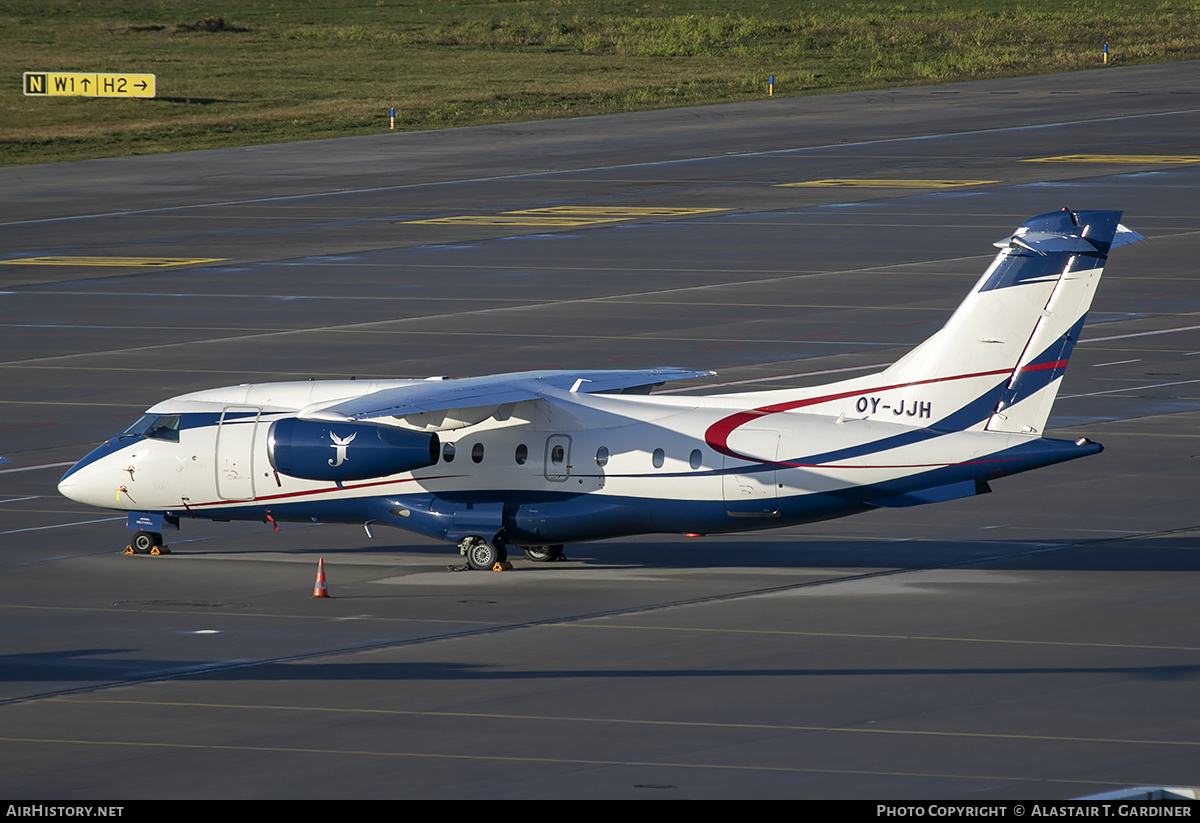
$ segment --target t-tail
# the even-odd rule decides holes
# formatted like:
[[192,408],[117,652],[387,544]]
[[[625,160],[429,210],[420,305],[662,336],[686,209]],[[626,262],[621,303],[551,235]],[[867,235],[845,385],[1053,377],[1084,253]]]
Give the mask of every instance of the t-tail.
[[1065,209],[1029,219],[1009,237],[995,243],[1001,251],[942,329],[875,378],[894,406],[905,400],[925,419],[912,421],[939,429],[982,429],[995,432],[1042,434],[1071,354],[1096,291],[1110,249],[1145,239],[1119,223],[1121,211],[1072,211]]

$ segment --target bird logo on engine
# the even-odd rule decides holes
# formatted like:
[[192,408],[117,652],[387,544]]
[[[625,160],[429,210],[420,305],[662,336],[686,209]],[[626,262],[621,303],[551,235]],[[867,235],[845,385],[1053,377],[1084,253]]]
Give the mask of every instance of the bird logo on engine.
[[335,449],[335,458],[327,461],[331,467],[337,467],[343,464],[347,458],[347,448],[357,435],[357,432],[344,439],[340,438],[330,430],[330,437],[333,442],[330,447]]

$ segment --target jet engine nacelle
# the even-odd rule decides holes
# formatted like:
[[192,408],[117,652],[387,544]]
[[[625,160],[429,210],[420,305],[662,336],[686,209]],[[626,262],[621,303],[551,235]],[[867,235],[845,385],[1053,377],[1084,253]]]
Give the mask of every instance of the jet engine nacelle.
[[440,455],[439,435],[367,423],[335,423],[307,420],[292,417],[279,419],[272,424],[268,434],[268,454],[272,467],[282,474],[302,479],[324,481],[351,481],[377,478],[411,471],[436,464]]

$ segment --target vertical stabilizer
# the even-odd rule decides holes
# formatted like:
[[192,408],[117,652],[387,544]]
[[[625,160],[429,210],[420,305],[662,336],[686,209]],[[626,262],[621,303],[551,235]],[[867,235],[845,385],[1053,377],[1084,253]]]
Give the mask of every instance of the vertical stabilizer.
[[894,391],[909,393],[918,387],[921,410],[932,409],[930,425],[958,428],[985,428],[991,431],[1040,433],[1043,429],[1111,248],[1144,238],[1119,224],[1121,211],[1069,211],[1065,209],[1030,219],[1009,237],[994,244],[1002,250],[943,328],[883,373]]

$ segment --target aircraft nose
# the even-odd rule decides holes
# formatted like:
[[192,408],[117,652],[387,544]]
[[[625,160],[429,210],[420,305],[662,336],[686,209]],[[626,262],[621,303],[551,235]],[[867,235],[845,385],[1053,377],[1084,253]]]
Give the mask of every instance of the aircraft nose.
[[70,473],[61,479],[58,485],[58,490],[61,495],[77,502],[81,502],[77,496],[77,479]]
[[101,508],[113,508],[112,483],[104,467],[91,464],[81,466],[77,464],[58,484],[58,490],[64,497],[81,504]]
[[111,507],[112,472],[113,467],[111,455],[120,449],[120,444],[110,440],[94,450],[76,463],[59,479],[58,490],[64,497],[83,504],[103,508]]

